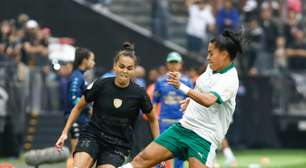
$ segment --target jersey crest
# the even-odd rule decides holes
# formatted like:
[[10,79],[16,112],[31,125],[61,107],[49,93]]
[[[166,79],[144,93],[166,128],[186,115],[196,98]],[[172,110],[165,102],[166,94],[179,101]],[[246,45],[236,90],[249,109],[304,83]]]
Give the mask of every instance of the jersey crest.
[[117,108],[121,107],[123,101],[120,99],[116,98],[113,100],[113,104],[115,108]]

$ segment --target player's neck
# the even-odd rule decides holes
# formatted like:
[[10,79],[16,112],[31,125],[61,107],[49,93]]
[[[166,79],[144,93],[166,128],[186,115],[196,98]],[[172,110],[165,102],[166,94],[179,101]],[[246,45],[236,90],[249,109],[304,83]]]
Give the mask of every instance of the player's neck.
[[120,81],[116,79],[118,78],[115,78],[114,82],[116,86],[118,86],[120,88],[124,88],[128,87],[128,86],[130,82],[131,81],[129,81],[125,83],[118,82]]

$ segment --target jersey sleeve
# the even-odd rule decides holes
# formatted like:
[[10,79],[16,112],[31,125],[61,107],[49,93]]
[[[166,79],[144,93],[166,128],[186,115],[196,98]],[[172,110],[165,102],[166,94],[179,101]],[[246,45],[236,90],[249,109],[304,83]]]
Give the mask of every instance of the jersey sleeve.
[[160,87],[160,81],[158,80],[155,85],[154,91],[153,94],[153,104],[157,104],[160,103],[161,94]]
[[217,103],[220,104],[224,103],[226,101],[232,97],[235,92],[236,87],[237,83],[237,81],[235,79],[227,77],[228,78],[223,78],[215,83],[212,87],[210,91],[210,93],[211,93],[217,97]]
[[142,95],[141,105],[141,109],[143,113],[149,113],[151,112],[153,108],[150,98],[146,92],[147,91],[143,90]]
[[80,99],[80,96],[82,93],[83,92],[81,88],[82,88],[82,84],[84,83],[83,79],[79,77],[76,75],[74,76],[72,76],[70,85],[69,90],[71,97],[70,99],[73,106],[77,104]]
[[99,88],[98,86],[99,80],[95,80],[97,81],[93,81],[91,84],[90,83],[87,87],[85,91],[84,95],[86,102],[91,102],[95,100],[96,99]]

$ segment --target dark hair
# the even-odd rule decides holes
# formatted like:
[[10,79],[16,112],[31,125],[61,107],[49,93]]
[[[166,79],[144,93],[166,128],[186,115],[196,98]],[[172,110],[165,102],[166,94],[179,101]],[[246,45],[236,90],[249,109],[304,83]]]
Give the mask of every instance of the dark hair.
[[79,67],[82,63],[82,62],[84,59],[88,59],[89,58],[91,53],[93,52],[89,50],[90,49],[77,47],[75,51],[75,59],[73,64],[73,68],[75,69]]
[[132,58],[134,61],[136,66],[138,64],[138,60],[136,54],[135,56],[134,44],[131,42],[124,42],[122,45],[122,49],[118,51],[115,57],[114,58],[114,63],[117,63],[118,59],[119,61],[120,56],[126,56]]
[[246,45],[246,33],[244,32],[239,32],[235,33],[231,31],[227,30],[225,30],[222,34],[210,40],[210,43],[214,43],[217,48],[222,51],[226,50],[229,53],[231,60],[234,60],[237,55],[237,54],[241,54],[244,52],[244,48]]

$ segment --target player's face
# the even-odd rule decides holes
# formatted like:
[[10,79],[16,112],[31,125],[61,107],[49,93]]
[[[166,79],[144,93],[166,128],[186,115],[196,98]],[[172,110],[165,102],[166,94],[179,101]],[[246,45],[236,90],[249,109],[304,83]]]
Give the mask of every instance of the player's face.
[[88,70],[94,68],[95,64],[95,55],[92,53],[90,53],[90,55],[87,60],[87,68]]
[[182,67],[182,63],[176,62],[169,62],[168,64],[167,62],[167,67],[168,71],[172,72],[176,72],[180,71]]
[[210,67],[213,71],[222,70],[224,66],[226,57],[226,52],[224,51],[220,51],[215,45],[215,43],[209,43],[208,50],[208,55],[207,57],[208,63]]
[[118,82],[119,83],[123,85],[124,85],[129,82],[130,79],[134,76],[135,68],[135,62],[133,58],[126,56],[120,56],[117,62],[115,63],[113,68],[116,74],[116,78]]

